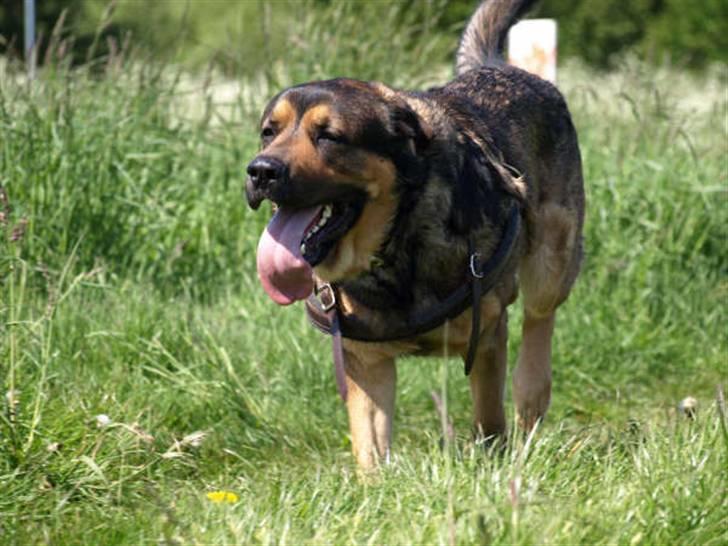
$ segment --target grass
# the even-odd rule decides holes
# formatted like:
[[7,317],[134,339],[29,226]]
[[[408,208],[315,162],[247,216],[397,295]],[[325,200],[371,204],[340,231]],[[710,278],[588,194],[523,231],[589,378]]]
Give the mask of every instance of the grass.
[[[230,104],[219,106],[211,86],[158,66],[112,61],[105,70],[57,68],[28,85],[9,67],[0,67],[0,184],[6,190],[0,238],[0,368],[4,395],[0,407],[0,536],[5,544],[378,543],[534,544],[538,543],[725,544],[728,507],[725,499],[728,435],[716,392],[726,379],[728,268],[724,67],[700,79],[627,61],[615,74],[596,74],[577,66],[566,67],[561,78],[580,135],[588,192],[585,266],[574,293],[560,312],[555,340],[553,404],[545,424],[527,441],[515,433],[505,453],[489,452],[470,440],[468,389],[457,361],[407,359],[400,363],[394,461],[375,479],[359,480],[350,455],[345,414],[334,385],[328,340],[310,328],[300,308],[275,308],[258,286],[253,256],[266,214],[249,212],[243,201],[244,166],[256,149],[255,118],[272,89],[304,77],[333,75],[344,66],[350,74],[376,78],[379,61],[368,63],[364,54],[382,37],[369,34],[338,66],[296,64],[293,71],[243,82]],[[439,421],[429,394],[440,383],[447,368],[447,401],[458,437],[451,450],[441,451]],[[400,86],[438,79],[441,70],[423,73],[422,65],[403,56],[382,70]],[[675,407],[687,395],[699,400],[695,419],[686,418]],[[515,361],[520,313],[513,307],[509,362]],[[237,503],[213,503],[205,493],[218,490],[235,492]]]

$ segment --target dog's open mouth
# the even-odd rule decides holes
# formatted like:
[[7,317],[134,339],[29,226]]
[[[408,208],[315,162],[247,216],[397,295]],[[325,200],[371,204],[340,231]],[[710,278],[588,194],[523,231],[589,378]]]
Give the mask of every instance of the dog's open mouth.
[[340,240],[354,225],[361,214],[364,204],[363,199],[356,199],[346,202],[336,202],[300,209],[289,206],[279,206],[275,214],[261,236],[257,252],[257,263],[258,275],[265,290],[276,303],[287,305],[307,297],[313,289],[313,268],[324,260]]

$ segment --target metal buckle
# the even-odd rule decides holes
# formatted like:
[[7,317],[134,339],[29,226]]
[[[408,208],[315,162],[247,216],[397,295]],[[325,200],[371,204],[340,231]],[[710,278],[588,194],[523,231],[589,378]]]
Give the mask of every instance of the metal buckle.
[[476,278],[481,279],[484,277],[484,274],[477,271],[476,266],[477,261],[480,257],[480,253],[476,252],[472,254],[471,253],[469,265],[471,274]]
[[335,293],[332,287],[329,283],[324,283],[315,287],[315,294],[321,304],[322,308],[324,312],[328,312],[335,307],[337,303]]

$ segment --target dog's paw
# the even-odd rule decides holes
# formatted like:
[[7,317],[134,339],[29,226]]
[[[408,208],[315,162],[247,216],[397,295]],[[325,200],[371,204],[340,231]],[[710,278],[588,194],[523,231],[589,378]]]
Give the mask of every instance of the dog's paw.
[[527,432],[531,431],[539,421],[543,420],[550,404],[551,394],[551,380],[550,376],[541,377],[537,379],[532,376],[525,378],[516,374],[513,385],[513,390],[516,406],[517,422],[520,428]]

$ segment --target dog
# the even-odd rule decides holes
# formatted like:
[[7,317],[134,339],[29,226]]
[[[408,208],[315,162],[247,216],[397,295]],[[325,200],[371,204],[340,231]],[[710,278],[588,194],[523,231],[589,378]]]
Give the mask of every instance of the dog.
[[247,167],[246,199],[254,210],[265,200],[272,201],[276,212],[260,239],[257,254],[258,276],[269,297],[282,306],[305,299],[314,322],[333,335],[339,387],[346,400],[354,456],[361,467],[368,470],[389,458],[395,398],[396,358],[403,355],[460,354],[466,361],[474,409],[473,424],[477,435],[487,438],[505,434],[504,390],[507,364],[507,309],[521,291],[524,309],[523,340],[512,382],[518,424],[528,431],[545,415],[551,398],[551,342],[557,308],[565,301],[580,269],[585,202],[580,153],[575,129],[564,99],[554,85],[504,62],[502,54],[507,31],[532,5],[530,0],[486,0],[479,5],[467,24],[456,52],[456,77],[446,85],[423,91],[400,91],[381,83],[342,78],[296,85],[278,93],[265,108],[260,123],[261,151]]

